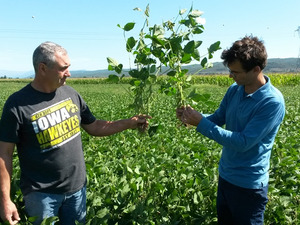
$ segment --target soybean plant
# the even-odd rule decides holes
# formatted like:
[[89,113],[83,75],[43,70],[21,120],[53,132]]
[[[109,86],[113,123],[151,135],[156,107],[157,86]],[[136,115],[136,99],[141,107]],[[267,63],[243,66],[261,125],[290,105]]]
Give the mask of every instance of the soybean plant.
[[[149,5],[147,5],[145,12],[138,8],[134,9],[138,11],[144,12],[145,20],[137,38],[131,36],[127,39],[126,35],[129,31],[133,30],[135,26],[135,22],[129,22],[124,26],[118,25],[123,31],[127,52],[131,54],[135,57],[134,62],[136,68],[128,70],[128,74],[132,79],[130,82],[131,86],[129,92],[133,97],[134,100],[131,106],[139,114],[149,114],[151,99],[154,93],[153,86],[156,83],[158,75],[166,74],[169,79],[163,79],[159,91],[176,97],[176,106],[179,107],[186,105],[186,99],[189,98],[195,102],[203,100],[207,97],[199,94],[194,90],[187,95],[185,95],[184,89],[191,86],[192,75],[188,74],[188,69],[184,69],[182,65],[189,64],[193,61],[199,63],[199,71],[210,67],[213,65],[207,61],[212,58],[214,52],[220,49],[220,42],[218,41],[211,45],[203,56],[200,55],[199,48],[202,44],[201,40],[196,39],[196,36],[202,34],[204,30],[202,12],[191,7],[189,11],[185,10],[180,10],[176,18],[172,21],[167,21],[160,24],[149,25]],[[123,64],[119,64],[115,59],[108,57],[108,69],[117,73],[118,75],[113,74],[109,76],[109,80],[118,82],[127,75],[123,68]]]

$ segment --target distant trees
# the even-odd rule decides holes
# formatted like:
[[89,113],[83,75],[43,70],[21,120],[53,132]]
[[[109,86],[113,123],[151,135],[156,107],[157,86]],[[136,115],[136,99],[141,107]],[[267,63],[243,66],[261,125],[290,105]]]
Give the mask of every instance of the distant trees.
[[[7,77],[5,74],[4,76],[0,76],[0,79],[13,79],[11,77]],[[19,79],[18,76],[17,78],[13,78],[15,79]]]

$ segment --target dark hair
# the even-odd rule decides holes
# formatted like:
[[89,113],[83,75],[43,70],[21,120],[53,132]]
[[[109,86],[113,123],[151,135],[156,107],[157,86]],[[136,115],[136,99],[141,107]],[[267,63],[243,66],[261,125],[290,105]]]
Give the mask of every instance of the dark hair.
[[33,65],[36,72],[38,70],[38,66],[40,63],[44,63],[48,66],[50,67],[54,65],[55,63],[55,53],[60,52],[63,54],[67,54],[67,51],[61,46],[55,43],[51,42],[48,41],[41,44],[36,48],[33,54]]
[[221,59],[223,59],[223,63],[226,67],[235,61],[238,60],[241,64],[244,70],[247,72],[254,68],[254,67],[259,66],[262,71],[265,67],[267,63],[267,54],[263,41],[260,40],[256,37],[250,36],[246,36],[240,40],[235,41],[232,46],[228,49],[227,49],[222,52]]

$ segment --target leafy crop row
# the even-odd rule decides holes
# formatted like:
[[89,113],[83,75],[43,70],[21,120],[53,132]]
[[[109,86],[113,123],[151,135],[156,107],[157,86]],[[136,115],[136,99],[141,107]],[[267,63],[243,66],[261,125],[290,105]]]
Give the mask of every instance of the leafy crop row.
[[[192,75],[191,80],[191,84],[209,84],[228,87],[233,81],[229,76],[229,74],[220,75],[220,74],[210,75]],[[271,78],[272,82],[275,86],[281,85],[286,85],[293,86],[300,85],[300,74],[279,74],[274,73],[270,74],[265,74]],[[72,78],[68,80],[68,83],[73,85],[82,84],[111,84],[115,83],[106,78]],[[0,79],[0,83],[5,84],[3,83],[10,84],[16,84],[20,83],[20,85],[28,83],[33,79]],[[125,84],[129,84],[133,78],[130,77],[124,77],[119,83]],[[168,79],[166,76],[162,75],[157,77],[157,83],[160,84],[166,79]]]

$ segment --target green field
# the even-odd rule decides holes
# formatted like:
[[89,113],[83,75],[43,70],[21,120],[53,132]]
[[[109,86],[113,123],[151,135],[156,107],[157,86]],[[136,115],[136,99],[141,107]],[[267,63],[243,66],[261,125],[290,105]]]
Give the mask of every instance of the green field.
[[[159,125],[156,133],[143,135],[134,130],[128,130],[118,134],[102,138],[92,137],[83,132],[82,136],[88,176],[87,224],[216,224],[216,193],[218,174],[217,169],[222,147],[214,142],[196,132],[194,128],[181,126],[175,116],[175,100],[171,97],[157,93],[151,105],[151,116],[150,125]],[[300,197],[299,193],[300,175],[300,82],[300,76],[291,74],[285,75],[271,75],[272,82],[284,95],[286,103],[286,116],[277,136],[271,158],[269,200],[265,215],[265,224],[299,224],[300,218]],[[133,112],[128,107],[132,100],[125,90],[129,84],[110,84],[102,79],[69,79],[68,84],[77,90],[83,97],[96,117],[105,120],[115,120],[132,116]],[[210,94],[210,100],[202,102],[192,106],[202,112],[211,113],[216,109],[232,80],[224,76],[199,76],[193,78],[193,85],[199,93]],[[29,80],[0,80],[0,112],[5,101],[9,95],[27,84]],[[23,210],[22,196],[18,187],[19,177],[18,161],[16,156],[14,162],[14,172],[12,184],[12,200],[17,203],[21,213],[22,220],[21,224],[29,224]]]

